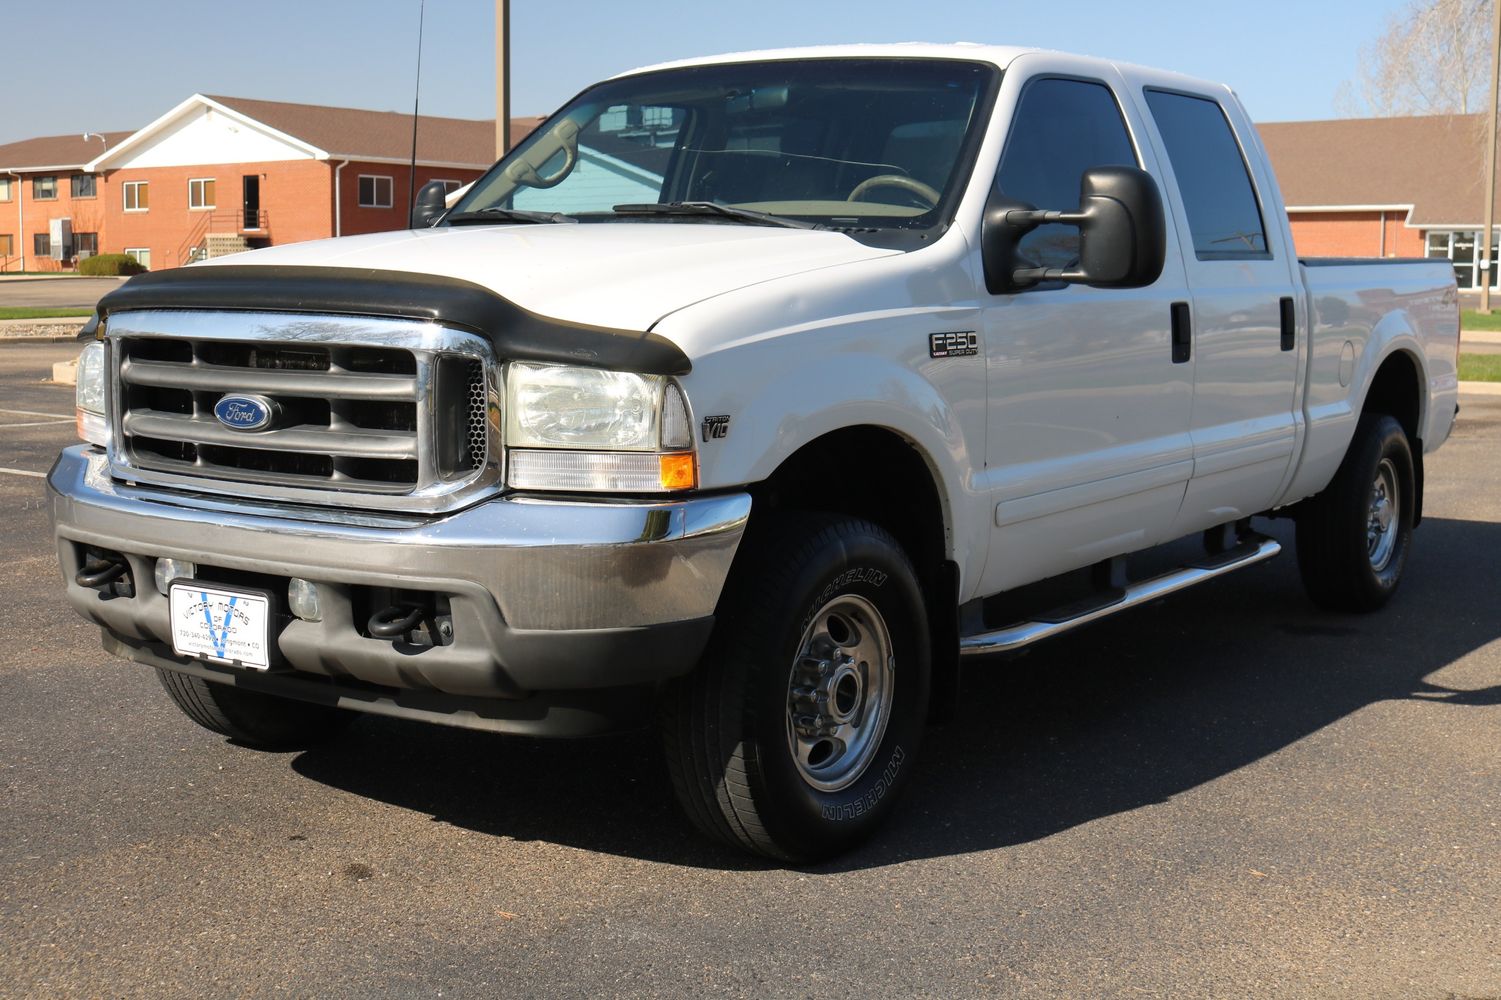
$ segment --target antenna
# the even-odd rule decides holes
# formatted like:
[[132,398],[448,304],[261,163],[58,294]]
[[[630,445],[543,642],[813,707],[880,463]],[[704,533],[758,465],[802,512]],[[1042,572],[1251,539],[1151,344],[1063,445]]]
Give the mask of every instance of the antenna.
[[419,34],[417,48],[417,71],[414,86],[414,106],[412,122],[412,134],[411,157],[409,173],[409,192],[408,215],[409,220],[415,205],[415,175],[417,156],[418,112],[420,95],[420,80],[423,28],[425,17],[425,0],[421,0],[419,10]]

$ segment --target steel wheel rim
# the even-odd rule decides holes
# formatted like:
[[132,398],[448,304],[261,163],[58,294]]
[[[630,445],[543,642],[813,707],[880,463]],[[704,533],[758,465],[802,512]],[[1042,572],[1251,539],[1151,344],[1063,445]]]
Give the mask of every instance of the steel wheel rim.
[[880,745],[891,714],[894,681],[894,662],[890,632],[874,604],[856,595],[841,595],[822,606],[805,629],[789,674],[786,722],[789,750],[801,776],[814,789],[834,793],[850,786],[866,772]]
[[1390,563],[1395,551],[1399,525],[1400,506],[1401,502],[1395,465],[1390,459],[1383,458],[1378,466],[1371,490],[1366,533],[1368,557],[1374,570],[1381,572]]

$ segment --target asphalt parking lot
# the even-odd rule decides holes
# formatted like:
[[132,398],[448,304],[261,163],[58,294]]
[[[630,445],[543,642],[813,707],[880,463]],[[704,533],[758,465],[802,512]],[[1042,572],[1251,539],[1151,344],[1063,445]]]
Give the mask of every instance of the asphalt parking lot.
[[577,996],[581,995],[1501,998],[1501,396],[1466,398],[1459,431],[1429,463],[1427,511],[1401,593],[1375,617],[1323,615],[1304,601],[1290,555],[967,676],[960,718],[928,735],[917,782],[895,823],[875,842],[835,864],[802,871],[765,867],[702,843],[679,816],[650,734],[553,744],[364,718],[332,747],[298,754],[255,754],[198,729],[172,707],[149,670],[105,657],[95,632],[62,604],[39,475],[71,437],[71,392],[39,381],[77,345],[0,343],[0,707],[0,996]]
[[119,286],[123,279],[110,277],[94,278],[68,278],[14,279],[0,280],[0,306],[13,307],[92,307],[101,297]]

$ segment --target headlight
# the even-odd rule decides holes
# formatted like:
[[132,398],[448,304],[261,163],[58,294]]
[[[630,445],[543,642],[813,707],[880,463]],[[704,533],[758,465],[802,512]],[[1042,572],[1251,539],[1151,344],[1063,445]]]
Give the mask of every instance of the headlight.
[[107,387],[105,357],[105,343],[95,340],[86,346],[79,358],[76,376],[76,421],[78,437],[87,442],[103,447],[108,446],[109,430],[105,412],[106,391]]
[[510,486],[522,489],[589,491],[649,492],[684,489],[696,487],[696,463],[686,401],[680,387],[667,377],[570,366],[514,362],[507,371],[506,440]]
[[506,441],[509,446],[524,448],[593,448],[611,450],[656,451],[662,377],[568,366],[512,363],[508,374],[509,416]]

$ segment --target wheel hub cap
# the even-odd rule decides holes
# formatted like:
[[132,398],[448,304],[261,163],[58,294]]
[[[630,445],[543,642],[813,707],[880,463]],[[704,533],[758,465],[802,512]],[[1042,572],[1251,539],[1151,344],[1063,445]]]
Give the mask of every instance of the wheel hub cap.
[[1388,459],[1383,459],[1379,465],[1372,485],[1367,526],[1367,540],[1368,554],[1372,567],[1379,572],[1389,564],[1396,546],[1398,516],[1400,512],[1400,496],[1397,486],[1397,476],[1394,464]]
[[864,773],[880,744],[890,715],[894,665],[889,630],[873,604],[855,595],[844,595],[829,602],[814,615],[802,638],[790,675],[787,715],[788,745],[802,778],[821,791],[837,791],[855,782]]

